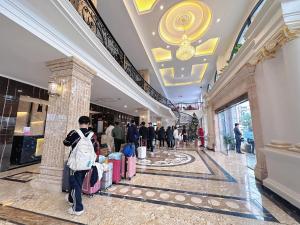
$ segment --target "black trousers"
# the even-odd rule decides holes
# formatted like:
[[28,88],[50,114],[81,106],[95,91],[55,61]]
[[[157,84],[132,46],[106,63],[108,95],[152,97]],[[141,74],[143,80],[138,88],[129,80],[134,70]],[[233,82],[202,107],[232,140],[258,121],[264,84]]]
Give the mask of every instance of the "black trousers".
[[164,147],[164,139],[160,139],[159,142],[159,147]]
[[116,152],[119,152],[121,147],[122,141],[122,139],[116,139],[115,137],[114,141],[115,149]]
[[148,139],[147,142],[147,148],[151,150],[152,153],[154,148],[153,145],[153,139]]

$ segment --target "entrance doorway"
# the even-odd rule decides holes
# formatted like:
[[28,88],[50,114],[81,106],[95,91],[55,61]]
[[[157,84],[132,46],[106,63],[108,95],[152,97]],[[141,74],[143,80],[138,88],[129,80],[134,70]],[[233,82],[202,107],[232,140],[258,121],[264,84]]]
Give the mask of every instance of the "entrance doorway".
[[246,154],[247,164],[248,168],[254,169],[256,163],[254,135],[253,133],[252,120],[249,101],[247,99],[236,103],[232,104],[221,110],[217,111],[218,125],[218,130],[219,148],[221,152],[227,155],[231,152],[235,152],[235,141],[233,129],[235,123],[240,123],[240,130],[244,139],[242,143],[241,150]]

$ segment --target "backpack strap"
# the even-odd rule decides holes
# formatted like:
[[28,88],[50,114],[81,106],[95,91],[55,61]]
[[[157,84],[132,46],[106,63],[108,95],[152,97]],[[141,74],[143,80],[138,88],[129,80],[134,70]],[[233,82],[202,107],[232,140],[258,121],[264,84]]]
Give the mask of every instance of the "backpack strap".
[[87,137],[89,140],[93,137],[94,134],[91,130],[90,133]]

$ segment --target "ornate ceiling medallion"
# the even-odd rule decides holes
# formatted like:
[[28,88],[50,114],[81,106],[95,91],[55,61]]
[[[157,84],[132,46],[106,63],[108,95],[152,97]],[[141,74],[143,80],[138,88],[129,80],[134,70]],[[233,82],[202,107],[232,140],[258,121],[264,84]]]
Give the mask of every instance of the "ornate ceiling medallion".
[[141,14],[143,14],[151,12],[158,0],[133,0],[138,13]]
[[204,3],[200,1],[192,0],[186,0],[178,3],[173,6],[166,11],[162,17],[159,24],[159,33],[162,39],[167,43],[173,45],[182,45],[184,34],[191,43],[195,41],[201,37],[206,32],[211,21],[212,15],[210,8]]

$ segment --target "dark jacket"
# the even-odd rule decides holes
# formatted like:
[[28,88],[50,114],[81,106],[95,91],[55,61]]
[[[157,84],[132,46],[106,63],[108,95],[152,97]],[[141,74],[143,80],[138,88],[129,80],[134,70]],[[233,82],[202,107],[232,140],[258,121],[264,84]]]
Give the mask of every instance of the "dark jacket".
[[134,124],[132,124],[128,126],[127,131],[127,142],[130,143],[134,143],[138,140],[139,136],[139,134],[137,128]]
[[[80,138],[79,134],[74,130],[72,130],[67,136],[63,142],[64,145],[69,147],[70,146],[71,146],[73,150],[79,141],[80,139]],[[80,128],[80,129],[86,138],[90,133],[91,131],[89,129],[85,128]],[[91,140],[93,144],[95,153],[97,150],[97,144],[95,138],[94,140],[94,136],[92,136]]]
[[237,126],[236,128],[235,126],[234,130],[235,138],[236,140],[240,140],[242,136],[242,134]]
[[173,138],[173,131],[170,127],[170,129],[168,128],[166,132],[166,136],[167,140],[173,140],[174,136]]
[[142,139],[148,139],[148,128],[144,126],[141,126],[139,130],[140,137],[141,135],[142,137]]
[[155,137],[155,131],[154,127],[150,126],[148,129],[148,138],[149,140],[153,140]]
[[165,130],[162,126],[158,131],[158,140],[160,140],[164,139],[166,134],[165,135]]

